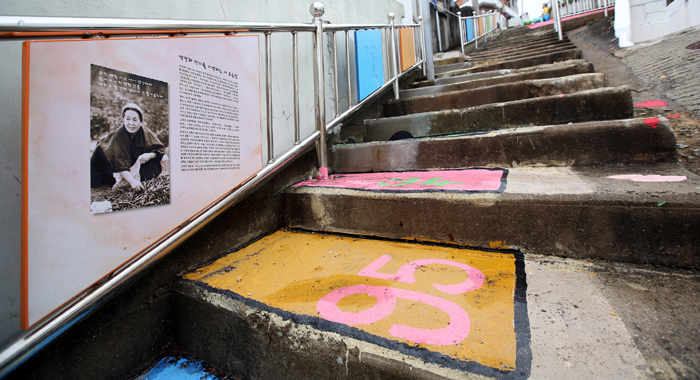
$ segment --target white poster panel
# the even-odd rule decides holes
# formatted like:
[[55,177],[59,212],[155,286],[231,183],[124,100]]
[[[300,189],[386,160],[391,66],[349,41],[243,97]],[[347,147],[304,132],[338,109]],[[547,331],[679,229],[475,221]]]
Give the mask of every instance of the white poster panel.
[[23,225],[22,328],[28,328],[256,173],[262,168],[258,42],[257,36],[154,38],[57,41],[29,41],[24,44],[23,133]]

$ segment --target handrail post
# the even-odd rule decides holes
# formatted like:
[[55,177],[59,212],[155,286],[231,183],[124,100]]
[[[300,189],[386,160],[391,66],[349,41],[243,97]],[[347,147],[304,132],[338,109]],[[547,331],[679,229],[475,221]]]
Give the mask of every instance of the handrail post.
[[561,16],[560,12],[559,1],[557,0],[552,0],[555,5],[556,11],[556,16],[555,14],[556,19],[555,21],[557,25],[557,29],[559,40],[560,41],[564,40],[563,39],[562,27],[561,22]]
[[314,2],[309,9],[314,18],[313,23],[316,28],[314,35],[314,52],[315,56],[314,71],[315,109],[316,127],[320,134],[319,138],[316,143],[319,179],[328,179],[328,171],[326,145],[325,110],[324,85],[323,37],[323,24],[322,17],[325,12],[324,6],[319,2]]
[[461,11],[458,11],[457,13],[458,17],[459,29],[460,36],[460,40],[461,50],[463,55],[465,54],[464,45],[464,39],[463,21],[461,15]]
[[438,48],[438,52],[442,52],[442,42],[440,26],[440,20],[439,13],[437,5],[437,3],[435,3],[435,10],[436,28],[437,34]]
[[427,53],[426,49],[425,38],[424,21],[422,16],[419,16],[418,18],[420,25],[420,38],[419,36],[421,52],[423,62],[422,67],[423,77],[427,77],[427,64],[428,66]]
[[606,0],[604,0],[604,17],[608,18],[608,1]]
[[396,41],[395,25],[394,21],[395,17],[394,13],[389,13],[388,18],[390,25],[389,31],[390,35],[390,43],[391,61],[391,65],[393,73],[393,79],[392,77],[394,92],[394,97],[397,101],[399,98],[399,84],[398,80],[399,74],[397,51],[398,49]]
[[421,0],[421,14],[423,17],[423,25],[428,25],[423,27],[423,37],[425,49],[426,70],[426,78],[429,80],[434,80],[435,78],[433,54],[432,32],[431,19],[430,4],[429,0]]

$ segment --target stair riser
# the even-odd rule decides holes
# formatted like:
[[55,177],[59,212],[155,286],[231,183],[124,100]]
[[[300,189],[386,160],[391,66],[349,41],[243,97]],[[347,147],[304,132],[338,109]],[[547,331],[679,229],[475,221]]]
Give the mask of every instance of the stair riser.
[[517,52],[532,52],[540,48],[544,47],[569,45],[574,46],[570,41],[559,41],[557,37],[548,41],[541,41],[525,44],[527,45],[520,45],[479,52],[470,53],[470,58],[475,59],[486,58],[500,55],[501,54],[511,54]]
[[661,208],[649,203],[644,206],[620,203],[613,200],[605,202],[578,202],[575,196],[562,195],[560,200],[531,199],[530,194],[497,200],[488,197],[454,198],[407,194],[386,196],[356,192],[352,196],[345,194],[289,193],[285,195],[288,226],[310,230],[393,238],[415,238],[488,248],[495,242],[536,254],[693,268],[700,268],[700,255],[697,248],[700,243],[700,210],[696,208]]
[[386,349],[337,334],[316,329],[295,321],[285,320],[277,314],[248,305],[231,294],[220,294],[193,283],[183,281],[176,284],[172,292],[174,331],[178,346],[185,351],[196,353],[197,357],[237,377],[244,379],[384,379],[400,380],[408,378],[426,380],[444,380],[445,378],[423,368],[432,366],[416,359],[399,353],[391,353],[392,359],[387,358]]
[[455,76],[479,72],[506,69],[518,69],[538,65],[583,58],[580,50],[568,50],[566,51],[541,55],[498,63],[491,65],[480,66],[462,70],[453,71],[435,76],[439,78],[444,77]]
[[473,57],[469,59],[469,63],[480,64],[496,59],[501,61],[506,60],[510,60],[542,54],[576,49],[576,45],[570,44],[560,44],[536,46],[530,49],[520,50],[515,50],[493,56],[477,57]]
[[[555,33],[547,33],[547,34],[536,36],[529,36],[492,40],[482,46],[479,47],[479,52],[488,52],[496,50],[501,50],[510,46],[524,44],[528,44],[546,42],[552,42],[559,41],[558,35]],[[564,35],[563,42],[569,42],[568,36]]]
[[519,74],[504,75],[491,78],[477,79],[459,83],[441,85],[403,90],[400,93],[400,97],[404,99],[418,96],[422,96],[453,91],[460,91],[506,83],[510,83],[520,81],[553,78],[588,73],[593,72],[593,66],[589,64],[587,65],[575,65],[549,69],[533,71]]
[[467,62],[461,62],[463,63],[459,63],[446,65],[435,66],[433,71],[437,74],[456,70],[468,68],[473,66],[473,63]]
[[628,87],[619,87],[585,91],[561,97],[554,96],[481,106],[460,110],[433,112],[381,119],[365,120],[364,141],[388,141],[396,132],[407,131],[414,137],[443,135],[538,125],[551,125],[602,120],[625,119],[633,117],[633,107],[631,94]]
[[382,172],[398,171],[429,170],[486,166],[510,167],[514,164],[521,165],[571,166],[580,165],[598,165],[610,163],[671,162],[675,159],[676,151],[675,138],[669,126],[664,124],[652,129],[640,120],[630,120],[544,127],[525,128],[521,130],[493,132],[489,134],[472,136],[420,140],[414,139],[381,143],[334,146],[333,151],[333,168],[335,173]]
[[500,102],[506,102],[563,94],[571,94],[577,92],[605,87],[607,82],[604,74],[583,74],[551,79],[544,79],[502,84],[469,90],[452,92],[402,100],[394,101],[384,105],[385,117],[392,117],[418,113],[471,107]]

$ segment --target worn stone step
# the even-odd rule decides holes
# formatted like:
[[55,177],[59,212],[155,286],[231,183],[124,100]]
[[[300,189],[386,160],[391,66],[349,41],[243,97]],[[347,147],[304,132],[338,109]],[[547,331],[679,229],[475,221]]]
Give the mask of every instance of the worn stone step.
[[[488,378],[500,378],[504,372],[524,380],[530,368],[529,335],[522,254],[510,252],[480,251],[451,247],[286,231],[278,231],[183,276],[173,291],[174,329],[180,346],[237,377],[252,379],[456,379],[473,374]],[[421,263],[414,282],[379,274],[360,273],[364,268],[370,273],[373,261],[382,267],[381,271],[396,271],[393,264]],[[373,297],[379,297],[376,308],[369,311],[377,321],[367,322],[353,317],[374,303]],[[370,292],[364,297],[343,295],[346,289]],[[332,310],[336,303],[343,309],[345,318]],[[340,292],[343,301],[326,301]],[[432,286],[436,283],[458,284],[450,287]],[[464,284],[465,270],[471,282]],[[391,298],[382,298],[375,289]],[[482,302],[486,296],[493,302]]]
[[474,64],[470,62],[459,62],[461,63],[457,63],[442,65],[437,65],[434,67],[434,71],[436,74],[441,73],[457,70],[468,68],[473,66]]
[[538,55],[576,49],[575,45],[569,43],[567,44],[550,44],[526,50],[515,50],[492,56],[482,57],[470,57],[467,62],[471,63],[475,66],[487,64],[493,64],[509,60],[513,60],[521,58],[530,57],[534,55]]
[[561,77],[593,72],[593,65],[582,60],[573,60],[538,66],[538,69],[531,70],[523,69],[485,78],[479,78],[479,74],[492,73],[490,72],[470,74],[463,76],[451,77],[448,79],[462,79],[459,82],[400,90],[400,98],[405,99],[417,96],[423,96],[448,92],[465,90],[505,83],[510,83],[519,81]]
[[[526,254],[501,248],[502,241],[494,241],[490,250],[467,249],[451,244],[421,244],[404,241],[290,231],[277,231],[181,276],[171,292],[173,331],[180,347],[227,371],[234,379],[533,379],[556,378],[595,379],[636,379],[666,363],[669,353],[631,337],[635,334],[663,337],[666,344],[691,347],[698,324],[693,295],[700,290],[697,271],[659,268]],[[697,360],[697,353],[685,350],[669,359]],[[654,323],[659,314],[659,303],[673,311]],[[425,343],[422,334],[433,340],[454,337],[453,341]],[[562,347],[572,348],[566,355],[553,355]],[[375,323],[358,320],[371,312]],[[411,328],[415,336],[402,334]],[[678,333],[668,336],[669,327]]]
[[693,268],[700,268],[700,252],[696,249],[700,242],[700,178],[675,163],[629,164],[570,167],[473,168],[451,171],[443,171],[340,174],[326,181],[308,181],[285,192],[285,215],[288,226],[308,230],[393,238],[407,237],[479,247],[490,247],[494,241],[502,242],[503,246],[539,254]]
[[500,102],[506,102],[518,100],[564,94],[570,94],[581,91],[605,87],[608,83],[603,73],[590,73],[554,78],[531,80],[500,84],[472,89],[440,93],[390,101],[384,104],[384,116],[392,117],[418,113],[471,107]]
[[[497,49],[510,46],[517,46],[523,43],[531,43],[541,41],[558,41],[558,34],[552,30],[536,29],[534,30],[528,30],[524,33],[519,35],[510,37],[498,36],[497,38],[491,39],[485,43],[479,45],[479,51],[485,51]],[[569,41],[568,36],[563,35],[565,41]]]
[[469,59],[473,59],[495,57],[504,54],[511,54],[515,52],[522,52],[526,51],[533,52],[537,49],[549,46],[574,46],[568,39],[561,41],[555,37],[547,40],[527,42],[522,44],[512,45],[505,47],[497,48],[483,51],[479,49],[469,54]]
[[446,65],[450,65],[462,63],[466,62],[466,58],[464,56],[460,55],[456,56],[439,59],[434,59],[434,66],[437,67]]
[[516,69],[504,69],[479,72],[441,78],[437,78],[434,80],[425,80],[416,82],[411,84],[410,88],[419,88],[459,83],[475,80],[490,78],[494,78],[506,75],[535,72],[557,68],[563,68],[571,66],[575,66],[576,74],[594,72],[593,64],[581,59],[575,60],[570,60],[543,64]]
[[413,137],[433,136],[540,125],[549,125],[604,120],[626,119],[633,117],[633,108],[631,92],[628,86],[583,91],[563,96],[559,95],[492,104],[462,109],[421,113],[403,116],[364,120],[363,140],[355,142],[382,141],[389,141],[396,132],[408,132]]
[[333,173],[355,173],[450,169],[483,166],[516,167],[524,165],[571,166],[599,165],[612,163],[673,162],[676,158],[676,143],[673,132],[667,122],[662,120],[654,129],[642,120],[631,119],[510,129],[445,137],[406,139],[397,141],[375,142],[356,144],[341,144],[333,146]]
[[517,59],[486,65],[452,71],[436,75],[436,78],[455,76],[479,72],[506,69],[518,69],[531,66],[546,64],[562,61],[577,59],[581,59],[582,55],[581,51],[577,49],[573,49],[546,54],[537,55],[529,57]]

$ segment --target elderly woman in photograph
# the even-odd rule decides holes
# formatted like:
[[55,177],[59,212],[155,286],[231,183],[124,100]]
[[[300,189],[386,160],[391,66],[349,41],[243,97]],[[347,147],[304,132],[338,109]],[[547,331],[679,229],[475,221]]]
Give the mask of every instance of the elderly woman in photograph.
[[91,187],[112,186],[113,190],[128,188],[138,191],[145,190],[141,182],[157,177],[163,171],[160,162],[165,153],[165,148],[156,135],[144,126],[144,112],[139,106],[133,103],[128,103],[121,109],[122,125],[99,142],[91,158]]

